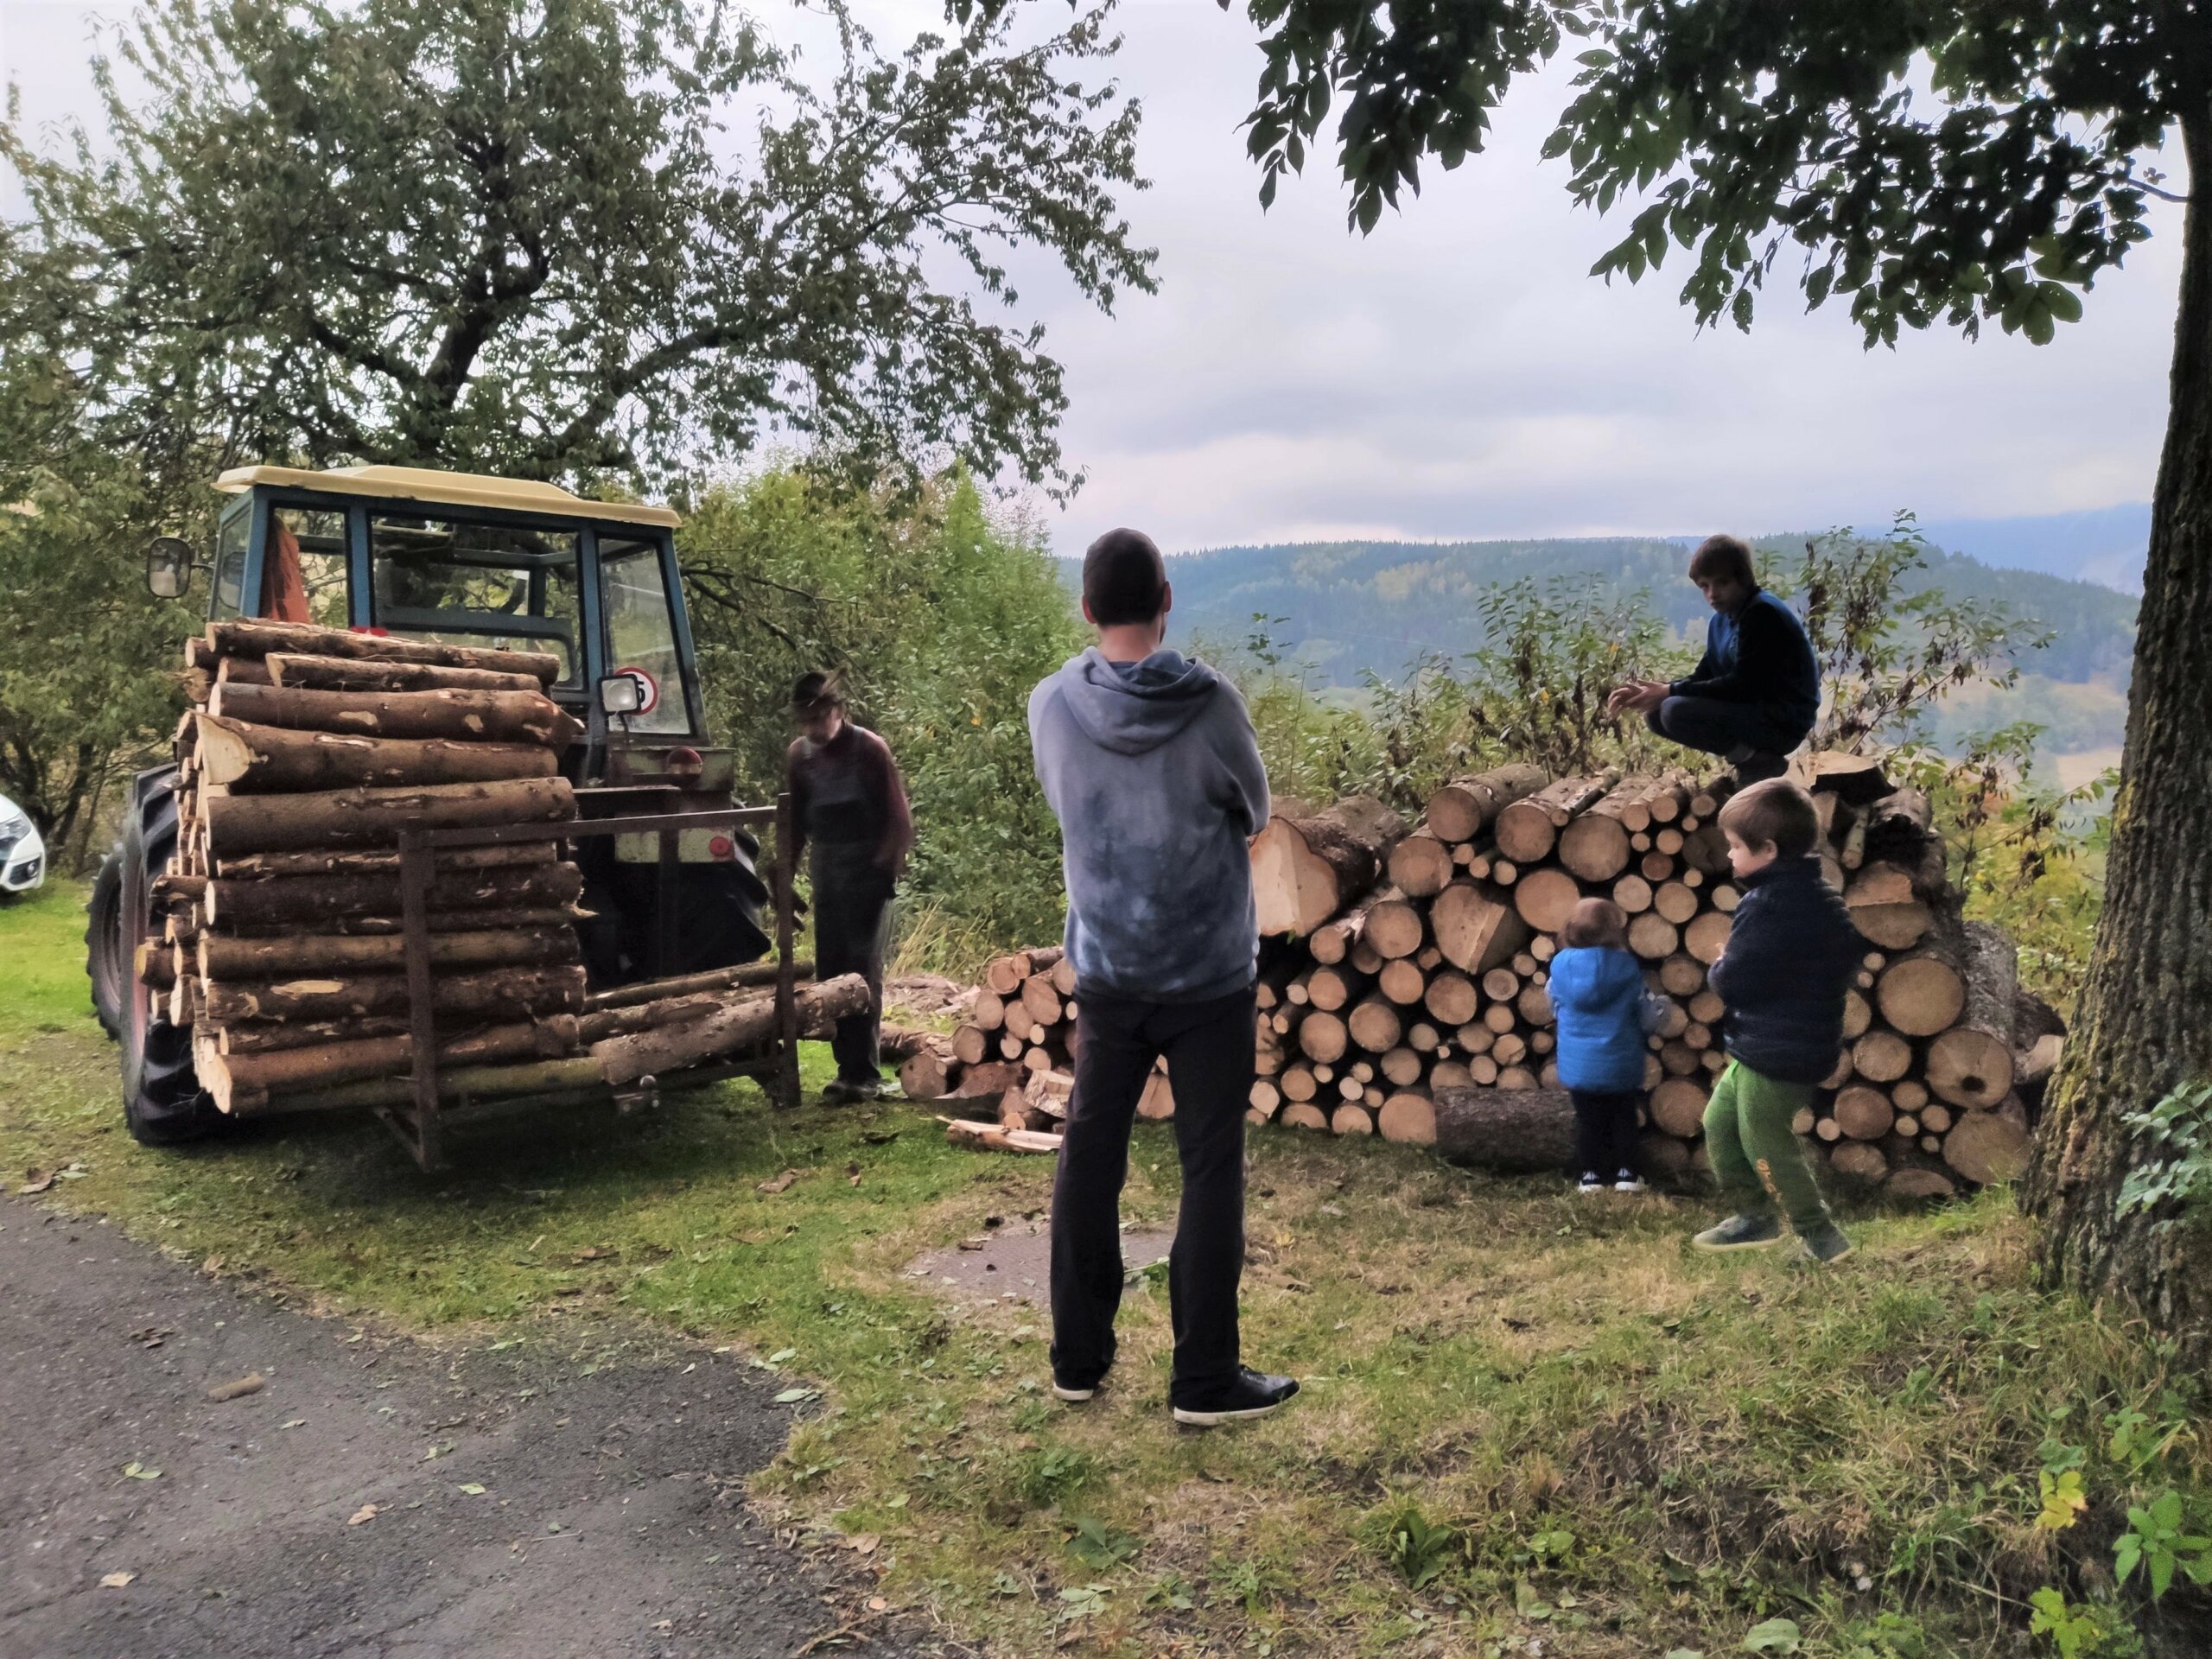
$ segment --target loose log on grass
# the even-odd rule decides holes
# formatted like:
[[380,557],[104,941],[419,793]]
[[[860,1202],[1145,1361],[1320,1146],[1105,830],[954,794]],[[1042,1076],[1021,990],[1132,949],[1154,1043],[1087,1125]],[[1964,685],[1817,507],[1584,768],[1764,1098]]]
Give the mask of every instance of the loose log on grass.
[[209,714],[269,728],[306,729],[378,738],[535,744],[561,750],[582,733],[581,725],[550,699],[537,692],[436,690],[399,693],[365,693],[227,683],[214,689],[207,705]]
[[[607,1084],[620,1087],[646,1076],[661,1077],[723,1055],[764,1046],[776,1031],[775,997],[758,996],[730,1004],[722,1012],[677,1026],[610,1039],[591,1046]],[[796,993],[801,1025],[816,1027],[867,1009],[872,999],[866,980],[858,975],[845,975]]]
[[1375,885],[1390,851],[1406,830],[1397,815],[1369,797],[1352,797],[1313,817],[1298,819],[1274,817],[1252,840],[1250,853],[1259,931],[1264,936],[1306,937]]
[[1476,1087],[1435,1090],[1433,1102],[1433,1145],[1446,1159],[1502,1172],[1565,1169],[1573,1156],[1573,1115],[1571,1100],[1564,1090],[1527,1088]]
[[205,821],[209,850],[219,859],[255,853],[336,847],[391,846],[401,830],[569,822],[577,816],[573,788],[564,778],[546,777],[507,781],[465,783],[410,788],[361,788],[296,795],[257,796],[203,795],[198,804]]
[[1484,772],[1454,779],[1431,795],[1427,804],[1426,817],[1429,830],[1446,842],[1466,842],[1492,823],[1505,807],[1545,787],[1550,779],[1539,766],[1517,763]]
[[254,725],[205,714],[200,715],[197,753],[200,776],[207,783],[227,787],[235,795],[487,782],[552,777],[558,769],[556,751],[538,743],[501,743],[378,738]]
[[533,674],[396,662],[359,661],[338,657],[274,652],[262,664],[226,658],[218,677],[218,684],[273,684],[287,690],[369,694],[387,694],[454,691],[473,694],[542,695],[543,683]]

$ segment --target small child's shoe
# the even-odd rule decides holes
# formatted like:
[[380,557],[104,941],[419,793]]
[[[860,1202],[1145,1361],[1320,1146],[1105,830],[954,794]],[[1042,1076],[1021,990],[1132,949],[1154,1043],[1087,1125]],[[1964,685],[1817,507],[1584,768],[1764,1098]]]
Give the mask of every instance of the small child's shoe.
[[1723,1251],[1765,1247],[1778,1242],[1783,1236],[1780,1224],[1770,1215],[1743,1213],[1732,1217],[1713,1227],[1695,1235],[1692,1242],[1695,1248],[1709,1251]]
[[1605,1188],[1605,1183],[1599,1173],[1593,1171],[1585,1171],[1580,1180],[1578,1190],[1581,1194],[1586,1196],[1602,1193]]
[[1617,1173],[1617,1177],[1612,1185],[1612,1189],[1616,1193],[1636,1194],[1645,1192],[1648,1189],[1646,1183],[1631,1170],[1623,1169]]
[[1831,1221],[1824,1221],[1800,1235],[1798,1259],[1806,1265],[1827,1265],[1850,1253],[1853,1247],[1847,1235]]

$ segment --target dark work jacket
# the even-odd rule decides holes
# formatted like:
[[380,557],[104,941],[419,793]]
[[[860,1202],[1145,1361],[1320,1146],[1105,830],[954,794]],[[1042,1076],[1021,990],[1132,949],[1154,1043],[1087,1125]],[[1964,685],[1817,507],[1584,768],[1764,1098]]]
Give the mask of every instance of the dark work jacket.
[[1820,696],[1819,671],[1811,645],[1800,620],[1783,601],[1764,589],[1755,589],[1751,599],[1732,616],[1717,611],[1709,621],[1705,654],[1694,674],[1669,686],[1670,695],[1760,706],[1768,711],[1779,733],[1794,730],[1801,740],[1816,717]]
[[1711,969],[1710,985],[1726,1005],[1723,1031],[1727,1052],[1750,1069],[1778,1081],[1815,1084],[1827,1077],[1835,1065],[1842,1046],[1845,995],[1868,947],[1852,925],[1841,897],[1822,880],[1818,857],[1781,859],[1738,883],[1744,890],[1722,957]]

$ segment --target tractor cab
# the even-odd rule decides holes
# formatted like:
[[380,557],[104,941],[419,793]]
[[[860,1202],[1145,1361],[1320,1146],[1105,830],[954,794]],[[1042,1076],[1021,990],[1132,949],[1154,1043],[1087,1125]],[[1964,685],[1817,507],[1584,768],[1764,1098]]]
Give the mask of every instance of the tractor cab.
[[[369,466],[320,471],[258,465],[224,472],[215,486],[227,496],[207,563],[184,543],[164,539],[149,554],[149,586],[163,597],[184,593],[195,568],[212,570],[210,619],[263,618],[472,646],[553,653],[563,670],[547,692],[585,727],[563,760],[585,819],[718,810],[734,805],[732,752],[710,747],[672,536],[681,519],[664,506],[584,499],[550,484],[399,467]],[[744,830],[685,830],[675,837],[677,870],[664,871],[662,837],[647,832],[585,839],[576,851],[586,878],[584,943],[593,982],[600,988],[752,961],[769,947],[759,918],[769,895],[755,868],[759,844]],[[679,914],[664,927],[655,912],[672,896]]]

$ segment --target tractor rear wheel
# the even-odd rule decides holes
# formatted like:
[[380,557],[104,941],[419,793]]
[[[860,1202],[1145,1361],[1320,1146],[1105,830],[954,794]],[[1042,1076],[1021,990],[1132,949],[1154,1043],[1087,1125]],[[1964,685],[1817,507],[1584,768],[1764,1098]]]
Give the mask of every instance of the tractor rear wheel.
[[[188,1030],[174,1026],[142,988],[126,979],[121,1034],[123,1090],[127,1128],[142,1145],[162,1145],[200,1138],[229,1123],[197,1082]],[[178,833],[175,769],[171,766],[141,774],[119,856],[121,880],[115,949],[119,961],[128,963],[150,921],[152,883],[168,869],[175,854]]]
[[111,1039],[122,1036],[125,998],[130,994],[132,974],[130,948],[124,944],[122,915],[124,855],[120,845],[104,858],[94,880],[87,902],[86,963],[92,1005],[97,1021]]

